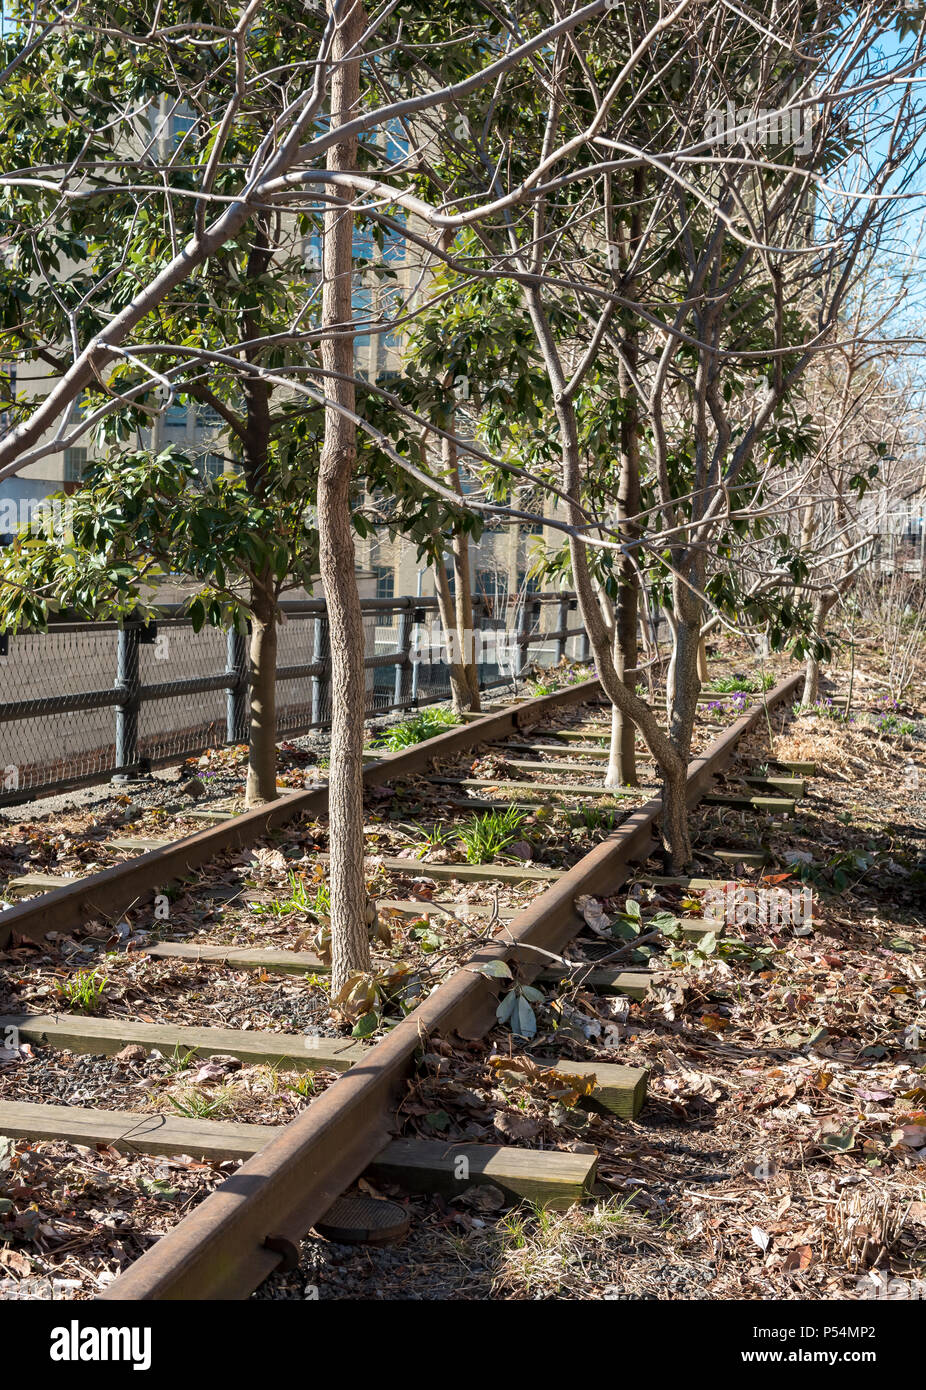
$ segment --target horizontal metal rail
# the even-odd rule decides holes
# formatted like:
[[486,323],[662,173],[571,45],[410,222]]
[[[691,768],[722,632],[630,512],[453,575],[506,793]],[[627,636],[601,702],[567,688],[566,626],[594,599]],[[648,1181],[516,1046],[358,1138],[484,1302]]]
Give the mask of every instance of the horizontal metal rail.
[[[574,905],[578,894],[612,894],[627,877],[631,860],[647,856],[662,803],[653,798],[509,922],[504,937],[482,948],[373,1048],[363,1062],[350,1069],[99,1296],[105,1300],[198,1299],[244,1298],[280,1265],[282,1249],[298,1250],[298,1242],[389,1141],[395,1101],[425,1036],[456,1031],[467,1038],[483,1035],[495,1018],[498,984],[471,967],[498,959],[519,960],[527,979],[539,972],[549,951],[559,954],[582,924]],[[710,778],[728,764],[741,737],[756,725],[765,710],[791,697],[802,677],[784,679],[753,710],[737,719],[688,770],[688,804],[696,804]],[[540,721],[551,697],[540,697],[513,710],[469,724],[482,740],[498,736],[498,726],[521,727]],[[443,736],[419,747],[426,758],[434,756]],[[586,697],[595,691],[597,681],[576,688]]]
[[78,692],[17,701],[0,703],[0,723],[45,717],[51,714],[65,713],[117,706],[124,702],[125,693],[116,686],[102,690]]
[[[439,611],[438,599],[434,597],[401,595],[392,598],[360,597],[361,612],[405,611],[418,608],[431,612]],[[525,596],[520,594],[489,596],[476,594],[472,595],[473,602],[481,606],[518,607],[524,604],[545,604],[576,600],[572,590],[554,593],[538,592]],[[60,632],[99,631],[116,631],[123,625],[115,620],[89,620],[75,619],[64,610],[58,614],[49,614],[48,628]],[[324,599],[281,600],[279,606],[285,616],[318,615],[327,611]],[[188,623],[187,605],[183,603],[157,604],[157,623]]]

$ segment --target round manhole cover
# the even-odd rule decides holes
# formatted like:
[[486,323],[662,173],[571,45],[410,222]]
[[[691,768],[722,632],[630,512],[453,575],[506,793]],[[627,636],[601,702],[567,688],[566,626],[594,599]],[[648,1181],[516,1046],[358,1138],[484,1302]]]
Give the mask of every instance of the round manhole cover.
[[349,1244],[388,1244],[402,1239],[409,1230],[410,1220],[407,1210],[397,1203],[365,1196],[340,1197],[315,1226],[316,1232],[331,1241]]

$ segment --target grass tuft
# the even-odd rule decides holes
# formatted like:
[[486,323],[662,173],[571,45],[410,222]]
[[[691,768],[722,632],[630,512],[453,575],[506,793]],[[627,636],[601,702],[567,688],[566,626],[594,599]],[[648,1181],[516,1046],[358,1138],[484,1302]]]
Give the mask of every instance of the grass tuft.
[[476,817],[459,828],[458,837],[465,847],[467,862],[471,864],[487,863],[521,837],[520,832],[528,814],[514,807],[509,807],[504,812],[492,811]]
[[386,730],[372,738],[370,746],[397,751],[409,747],[445,731],[459,722],[451,710],[440,708],[422,711],[413,717]]
[[72,1009],[89,1014],[96,1013],[102,1002],[108,979],[97,971],[81,968],[66,980],[56,981],[54,986],[57,993],[67,1004]]

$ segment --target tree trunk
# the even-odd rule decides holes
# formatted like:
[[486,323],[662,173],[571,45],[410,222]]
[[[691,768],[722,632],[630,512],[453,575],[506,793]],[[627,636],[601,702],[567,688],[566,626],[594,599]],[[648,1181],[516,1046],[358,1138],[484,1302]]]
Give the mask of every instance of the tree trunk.
[[481,708],[478,673],[475,658],[475,641],[471,581],[469,535],[461,534],[454,538],[452,550],[454,562],[455,592],[455,615],[467,701],[466,708],[473,712],[479,712]]
[[[245,803],[249,806],[276,799],[276,669],[278,606],[278,590],[269,564],[251,585],[251,635],[249,655],[250,703],[249,763]],[[271,429],[270,403],[271,389],[258,374],[246,373],[243,383],[245,410],[242,464],[249,494],[258,502],[266,502],[271,483],[268,471]],[[246,269],[246,278],[257,283],[268,269],[272,256],[265,215],[256,219]],[[244,337],[251,345],[245,352],[246,359],[254,364],[261,360],[257,345],[262,333],[261,317],[254,309],[246,312]]]
[[[804,707],[809,707],[815,703],[819,695],[820,665],[819,659],[810,651],[805,659],[804,682],[800,704]],[[814,604],[812,622],[813,636],[822,636],[823,627],[829,612],[838,597],[836,593],[824,593],[817,594]]]
[[675,689],[675,677],[678,649],[678,625],[673,611],[668,607],[663,611],[670,631],[671,646],[666,675],[666,710],[667,724],[671,726],[673,714],[673,705]]
[[[355,408],[353,334],[343,330],[352,320],[352,261],[353,215],[344,204],[329,204],[324,215],[322,322],[322,367],[333,375],[325,379],[325,392],[335,404],[326,405],[317,499],[321,575],[327,606],[331,646],[332,713],[329,780],[330,904],[333,998],[351,974],[371,970],[364,868],[363,807],[363,715],[365,700],[364,631],[355,574],[354,534],[351,523],[350,492],[356,453],[356,427],[336,406],[352,412]],[[359,114],[360,64],[349,56],[364,30],[364,13],[358,0],[328,0],[328,11],[337,20],[332,42],[331,123],[335,129]],[[355,137],[328,147],[327,168],[341,172],[355,168],[357,142]]]
[[687,771],[683,768],[681,772],[662,769],[663,782],[661,794],[663,805],[662,818],[662,831],[666,852],[666,866],[671,873],[679,873],[689,864],[692,854],[688,823],[687,790]]
[[[628,767],[636,785],[635,744],[635,727],[617,706],[612,704],[611,727],[609,758],[604,784],[605,788],[620,788],[624,783]],[[625,654],[622,646],[619,620],[615,625],[613,655],[615,671],[619,679],[623,682],[625,671]],[[631,747],[631,757],[628,764],[626,756],[626,745],[628,733]]]
[[[639,429],[633,385],[623,364],[620,372],[621,392],[625,399],[625,415],[621,422],[621,476],[618,500],[618,514],[622,538],[631,541],[640,534],[637,519],[640,508],[639,454]],[[640,579],[635,563],[626,555],[622,558],[616,616],[616,667],[620,679],[638,664],[638,620],[640,593]],[[635,745],[636,729],[632,721],[617,708],[611,740],[617,739],[618,774],[624,785],[638,786]],[[637,358],[636,335],[632,330],[625,339],[625,352],[631,366],[635,367]]]
[[[438,607],[446,646],[453,711],[459,713],[470,708],[471,689],[458,641],[456,606],[451,592],[446,565],[441,546],[441,537],[435,539],[433,566]],[[459,590],[459,576],[455,570],[456,585]]]
[[[634,582],[622,588],[618,604],[616,632],[617,640],[617,673],[622,682],[627,671],[636,668],[638,661],[637,621],[638,588],[634,574]],[[630,718],[624,715],[619,709],[614,709],[617,720],[617,753],[619,761],[619,775],[624,786],[639,786],[636,762],[636,727]]]
[[[619,361],[618,380],[623,409],[620,427],[621,471],[617,502],[617,514],[622,540],[631,542],[639,536],[640,488],[640,424],[637,398],[638,322],[632,314],[624,314],[623,354]],[[638,618],[640,603],[640,576],[631,555],[624,555],[621,562],[616,616],[615,666],[620,679],[638,664]],[[629,716],[615,706],[612,721],[612,757],[617,781],[605,785],[639,785],[636,763],[636,728]],[[644,186],[644,171],[638,168],[632,175],[632,194],[626,234],[619,237],[622,294],[632,300],[634,293],[633,283],[625,274],[637,247],[642,229],[641,214]]]
[[700,685],[706,683],[709,677],[708,659],[707,654],[706,640],[704,636],[700,634],[698,643],[697,656],[697,674]]
[[[454,709],[458,712],[465,710],[477,712],[481,709],[478,676],[474,658],[473,609],[472,604],[469,535],[461,530],[453,537],[452,546],[454,573],[453,627],[456,631],[456,654],[461,669],[458,674],[459,696],[461,703],[457,705],[457,686],[452,683],[454,691]],[[463,496],[456,439],[443,436],[441,440],[441,463],[449,483],[459,495]],[[450,416],[447,428],[451,432],[455,430],[456,416],[455,410]],[[449,391],[453,391],[453,380],[448,378],[444,384]]]
[[810,652],[805,659],[804,680],[800,704],[804,707],[810,707],[815,703],[819,695],[820,664],[818,659]]
[[[595,657],[598,675],[603,690],[612,703],[637,725],[653,757],[665,776],[676,787],[688,776],[685,756],[659,726],[653,710],[623,683],[615,671],[613,655],[613,638],[599,605],[585,543],[576,533],[569,540],[573,580],[582,617]],[[572,526],[579,528],[587,523],[582,501],[581,445],[574,407],[566,392],[567,382],[538,290],[532,286],[525,289],[525,297],[553,390],[559,431],[563,476],[563,491],[567,500],[567,517]],[[680,820],[676,806],[663,819],[663,834],[673,865],[683,865],[690,857],[690,843],[686,827]]]
[[[697,604],[692,603],[681,602],[686,612],[676,620],[672,674],[671,714],[669,722],[669,736],[686,769],[690,756],[692,736],[697,712],[697,698],[700,688],[698,671],[700,643],[700,612]],[[677,770],[663,767],[663,834],[668,853],[668,868],[677,873],[691,860],[691,848],[687,815],[687,777],[678,775]]]
[[276,798],[276,703],[277,603],[272,591],[270,578],[266,576],[266,582],[255,586],[252,591],[249,655],[250,721],[246,805],[250,807]]
[[690,751],[693,729],[697,711],[697,699],[700,689],[698,667],[700,615],[695,615],[692,621],[689,617],[679,617],[677,621],[673,678],[672,709],[669,730],[673,745],[687,763]]

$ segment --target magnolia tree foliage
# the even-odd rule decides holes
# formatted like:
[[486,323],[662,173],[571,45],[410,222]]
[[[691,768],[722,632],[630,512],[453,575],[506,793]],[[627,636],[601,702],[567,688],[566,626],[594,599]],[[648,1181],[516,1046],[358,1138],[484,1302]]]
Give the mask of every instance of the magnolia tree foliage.
[[[925,118],[915,95],[924,66],[922,34],[894,7],[784,1],[760,18],[732,0],[474,7],[449,0],[412,13],[333,0],[322,9],[279,0],[183,5],[83,3],[74,15],[23,6],[0,87],[0,128],[11,154],[0,188],[6,255],[0,279],[8,357],[47,366],[52,389],[12,403],[16,426],[0,441],[0,478],[97,432],[114,457],[93,474],[77,510],[88,517],[93,488],[112,498],[124,467],[137,513],[113,522],[102,561],[91,527],[70,547],[17,546],[9,575],[11,620],[68,594],[68,565],[99,580],[71,586],[82,602],[130,603],[130,590],[165,561],[149,522],[187,545],[198,515],[223,516],[212,546],[190,543],[188,564],[209,622],[233,605],[252,622],[252,794],[273,795],[273,665],[279,593],[317,564],[335,585],[334,618],[345,635],[342,691],[359,716],[354,591],[340,584],[353,532],[385,524],[436,559],[453,536],[459,596],[468,540],[484,526],[544,522],[562,535],[562,548],[538,561],[576,588],[627,769],[636,725],[665,777],[665,838],[675,863],[690,855],[683,800],[704,626],[717,616],[762,622],[774,643],[819,644],[812,543],[791,525],[810,487],[825,492],[819,420],[808,403],[807,373],[870,329],[853,311],[860,284],[914,211]],[[197,484],[183,460],[146,456],[137,438],[173,400],[208,407],[221,419],[229,476]],[[667,721],[634,689],[637,614],[641,603],[661,606],[675,629]],[[364,381],[349,352],[359,319],[366,333],[404,336],[403,375],[396,381]],[[358,732],[338,715],[345,756],[331,774],[339,827],[360,826]],[[360,913],[357,883],[333,865],[333,917]],[[350,282],[359,272],[376,293],[364,314],[351,304]],[[842,473],[847,495],[871,483],[868,463]],[[779,113],[772,124],[739,119],[745,108]],[[403,278],[384,253],[387,243],[402,246]],[[760,573],[771,551],[777,583]],[[358,232],[371,253],[351,254]],[[321,253],[306,268],[306,241]]]

